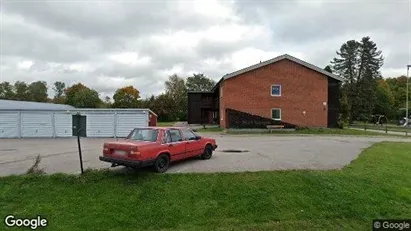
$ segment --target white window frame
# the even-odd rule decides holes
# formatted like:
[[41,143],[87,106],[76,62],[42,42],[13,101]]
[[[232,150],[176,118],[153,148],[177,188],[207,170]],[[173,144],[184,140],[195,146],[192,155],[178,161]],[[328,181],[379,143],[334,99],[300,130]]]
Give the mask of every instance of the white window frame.
[[[280,121],[282,117],[282,113],[281,108],[271,108],[271,119]],[[278,110],[279,112],[280,117],[277,119],[273,118],[273,110]]]
[[[273,84],[272,86],[271,84],[270,91],[271,96],[276,97],[280,97],[282,94],[282,86],[279,84]],[[276,87],[274,86],[279,87],[279,95],[273,95],[273,90],[272,92],[273,87]]]

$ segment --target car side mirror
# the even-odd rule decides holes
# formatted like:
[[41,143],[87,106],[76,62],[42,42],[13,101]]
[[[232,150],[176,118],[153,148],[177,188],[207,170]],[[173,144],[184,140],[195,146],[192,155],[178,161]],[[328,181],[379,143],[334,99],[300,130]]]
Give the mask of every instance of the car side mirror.
[[200,140],[201,138],[201,136],[196,136],[196,140]]

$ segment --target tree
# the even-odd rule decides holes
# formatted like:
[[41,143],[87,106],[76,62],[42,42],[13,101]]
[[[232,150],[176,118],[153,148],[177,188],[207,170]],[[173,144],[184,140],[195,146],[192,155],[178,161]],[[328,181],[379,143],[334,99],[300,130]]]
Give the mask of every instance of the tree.
[[347,100],[346,102],[347,116],[351,121],[353,117],[356,117],[355,113],[356,109],[355,105],[353,105],[357,97],[356,86],[355,87],[356,81],[356,70],[358,66],[359,62],[358,57],[358,50],[360,45],[357,41],[353,40],[349,40],[340,47],[340,50],[335,53],[340,57],[335,58],[331,61],[331,65],[333,73],[337,74],[345,79],[344,88],[344,93]]
[[151,96],[145,99],[141,100],[141,107],[146,108],[152,109],[155,103],[156,97],[153,95],[151,95]]
[[101,104],[101,100],[97,91],[90,89],[84,85],[80,83],[76,84],[75,84],[70,87],[65,89],[66,101],[66,103],[75,107],[82,108],[97,108]]
[[65,103],[66,100],[64,94],[65,88],[66,86],[64,82],[56,81],[54,84],[53,90],[55,91],[55,95],[53,99],[53,102],[56,103],[61,104]]
[[[406,76],[399,76],[401,77],[393,78],[388,78],[385,80],[389,87],[394,97],[394,109],[398,110],[401,108],[405,108],[406,104],[406,83],[407,81]],[[409,99],[411,99],[411,92],[409,92]],[[404,115],[405,117],[405,113],[404,111]]]
[[30,98],[32,101],[39,102],[48,102],[47,83],[44,81],[37,81],[31,83],[28,88],[29,90]]
[[53,90],[55,91],[55,96],[53,97],[58,98],[59,98],[63,96],[65,88],[66,87],[64,82],[56,81],[54,84]]
[[334,73],[338,74],[346,80],[346,83],[355,83],[356,79],[357,70],[359,65],[359,51],[360,43],[354,40],[349,40],[341,46],[340,50],[335,53],[340,57],[338,58],[334,58],[331,62],[332,69]]
[[176,120],[175,113],[175,105],[172,98],[167,94],[160,94],[159,96],[155,97],[155,99],[152,103],[150,109],[154,111],[158,116],[158,120],[161,121],[174,121]]
[[339,75],[345,79],[344,85],[344,89],[347,99],[348,116],[351,121],[359,118],[360,117],[364,118],[368,117],[373,113],[377,98],[376,96],[377,80],[382,78],[379,70],[383,64],[384,59],[381,51],[379,51],[375,43],[368,37],[363,37],[360,43],[354,40],[350,40],[343,44],[337,53],[338,57],[334,58],[331,62],[333,72]]
[[388,118],[392,118],[395,115],[394,110],[394,97],[388,84],[384,79],[381,79],[377,81],[376,99],[377,98],[376,104],[374,110],[374,114],[379,114],[387,116]]
[[141,106],[141,104],[139,100],[140,96],[140,92],[137,89],[132,86],[128,86],[123,88],[117,89],[113,97],[114,101],[113,105],[112,106],[116,108],[137,108]]
[[24,82],[20,81],[16,81],[14,84],[14,89],[15,93],[14,98],[15,100],[26,101],[30,101],[31,99],[29,90],[29,86]]
[[193,76],[187,78],[186,86],[189,91],[210,91],[215,85],[216,84],[215,81],[207,77],[203,74],[199,73],[200,74],[193,74]]
[[8,82],[3,82],[1,83],[0,84],[0,99],[13,100],[15,96],[13,86]]
[[326,71],[330,73],[332,73],[332,69],[330,65],[328,65],[323,69]]
[[172,117],[177,120],[186,120],[187,116],[187,103],[188,105],[187,96],[187,90],[184,79],[180,77],[175,74],[172,75],[168,77],[170,78],[165,82],[166,93],[168,97],[170,97],[174,105],[173,111],[171,117]]
[[377,83],[372,74],[370,70],[368,69],[369,70],[365,70],[365,72],[361,78],[359,80],[357,84],[357,92],[358,90],[356,101],[354,105],[356,105],[355,110],[356,108],[356,114],[358,118],[370,118],[374,110],[376,103],[377,99],[376,94]]
[[349,120],[349,105],[347,93],[347,88],[346,90],[347,85],[345,85],[341,87],[340,102],[340,108],[341,118],[344,122],[348,122]]
[[380,71],[379,70],[382,66],[384,62],[384,59],[382,55],[382,51],[379,51],[376,44],[368,36],[363,38],[362,38],[359,49],[360,57],[360,65],[358,69],[358,75],[357,80],[361,79],[364,75],[368,75],[373,77],[373,79],[377,79],[381,77]]
[[360,65],[358,68],[357,85],[358,92],[359,97],[356,98],[356,102],[358,106],[358,112],[360,116],[366,117],[372,114],[374,110],[377,100],[376,92],[377,88],[377,80],[381,79],[380,68],[382,67],[384,59],[382,55],[382,51],[379,51],[376,44],[368,37],[364,37],[361,41],[359,49],[360,59]]

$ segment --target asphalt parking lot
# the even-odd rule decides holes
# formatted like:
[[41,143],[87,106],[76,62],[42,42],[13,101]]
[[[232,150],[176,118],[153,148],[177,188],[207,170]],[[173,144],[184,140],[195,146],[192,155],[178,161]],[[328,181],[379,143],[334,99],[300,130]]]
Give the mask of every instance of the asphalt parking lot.
[[[204,134],[202,135],[216,138],[219,147],[210,160],[193,159],[173,164],[168,171],[169,173],[178,172],[228,172],[295,169],[335,169],[340,168],[348,164],[360,154],[362,150],[377,142],[384,141],[403,141],[410,142],[410,139],[391,137],[365,137],[343,136],[290,136],[246,135],[230,135]],[[32,165],[36,156],[40,154],[42,158],[40,166],[46,173],[76,173],[80,172],[77,142],[75,138],[65,139],[6,139],[0,140],[0,176],[25,173]],[[98,157],[101,152],[103,142],[115,139],[100,139],[86,138],[81,140],[82,144],[84,168],[109,168],[110,164],[99,161]],[[248,152],[221,152],[227,149],[241,149],[248,150]]]

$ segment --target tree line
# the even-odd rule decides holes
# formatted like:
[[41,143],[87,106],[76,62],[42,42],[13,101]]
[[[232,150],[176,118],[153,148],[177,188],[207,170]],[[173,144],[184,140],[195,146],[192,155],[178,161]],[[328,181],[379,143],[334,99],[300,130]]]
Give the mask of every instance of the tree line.
[[99,94],[96,90],[92,89],[81,83],[77,83],[67,87],[65,83],[57,80],[53,85],[54,96],[49,97],[47,83],[43,81],[39,81],[28,83],[21,81],[16,81],[13,85],[9,82],[4,82],[0,83],[0,99],[41,102],[45,102],[71,105],[78,108],[149,108],[157,114],[160,121],[174,121],[187,119],[187,91],[208,91],[215,85],[215,81],[201,73],[199,73],[185,78],[181,77],[176,74],[171,75],[165,83],[165,92],[157,96],[152,95],[144,99],[140,98],[140,92],[135,86],[127,86],[117,89],[112,97],[107,96],[101,99]]
[[401,110],[405,107],[406,90],[406,77],[402,76],[394,78],[388,78],[384,79],[381,74],[380,70],[384,63],[384,58],[381,50],[379,50],[375,42],[372,41],[370,37],[363,37],[361,41],[351,40],[344,43],[336,53],[337,55],[325,69],[344,78],[344,81],[341,88],[341,96],[340,100],[341,106],[341,119],[346,122],[361,121],[369,120],[374,115],[384,115],[391,119],[397,119],[405,116],[405,112]]

